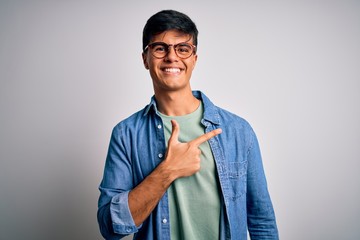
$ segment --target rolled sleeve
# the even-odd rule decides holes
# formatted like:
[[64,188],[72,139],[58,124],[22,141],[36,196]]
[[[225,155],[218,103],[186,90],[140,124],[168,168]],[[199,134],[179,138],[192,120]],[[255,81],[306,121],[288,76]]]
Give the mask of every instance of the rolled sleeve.
[[112,221],[112,225],[115,233],[120,234],[129,234],[134,233],[138,231],[138,226],[137,228],[132,217],[128,204],[128,197],[129,191],[127,191],[119,194],[113,197],[110,206],[110,213]]

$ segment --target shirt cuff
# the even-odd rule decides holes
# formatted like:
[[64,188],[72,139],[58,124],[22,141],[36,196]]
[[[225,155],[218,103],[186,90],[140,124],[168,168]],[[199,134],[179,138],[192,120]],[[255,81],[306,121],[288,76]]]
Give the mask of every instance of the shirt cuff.
[[134,233],[138,231],[138,226],[137,228],[132,217],[128,204],[128,197],[129,191],[122,193],[118,194],[112,198],[110,206],[110,211],[112,222],[113,229],[115,233],[120,234],[130,234]]

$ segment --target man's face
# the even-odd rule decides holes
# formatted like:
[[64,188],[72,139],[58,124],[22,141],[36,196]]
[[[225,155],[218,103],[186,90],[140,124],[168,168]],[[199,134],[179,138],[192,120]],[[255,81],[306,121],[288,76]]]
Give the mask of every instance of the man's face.
[[[197,59],[196,53],[192,54],[189,58],[183,59],[177,56],[173,47],[170,47],[168,52],[165,57],[160,59],[155,57],[151,54],[149,48],[143,55],[143,59],[145,67],[149,70],[153,83],[155,93],[158,94],[164,93],[170,91],[178,91],[186,89],[191,91],[190,85],[190,81],[191,75],[196,63]],[[150,43],[158,42],[162,42],[173,45],[185,42],[191,44],[193,43],[190,35],[174,30],[169,30],[154,36]]]

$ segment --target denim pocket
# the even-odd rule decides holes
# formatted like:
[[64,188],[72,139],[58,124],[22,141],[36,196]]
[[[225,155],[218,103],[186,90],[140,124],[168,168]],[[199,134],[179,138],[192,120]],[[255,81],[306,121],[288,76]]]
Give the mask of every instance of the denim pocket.
[[230,195],[232,198],[234,200],[241,197],[242,196],[246,193],[246,181],[247,163],[248,162],[245,161],[241,162],[230,162],[229,165],[229,179],[232,191]]

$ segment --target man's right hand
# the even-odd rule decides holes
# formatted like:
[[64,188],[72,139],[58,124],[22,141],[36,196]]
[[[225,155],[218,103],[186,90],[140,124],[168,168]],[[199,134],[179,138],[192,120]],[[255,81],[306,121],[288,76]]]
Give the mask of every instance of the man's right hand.
[[221,133],[223,131],[220,129],[216,129],[210,132],[206,133],[191,141],[183,143],[178,140],[179,135],[180,131],[180,126],[175,120],[171,120],[172,126],[172,133],[169,139],[168,144],[168,149],[166,154],[166,158],[163,163],[167,166],[168,170],[174,173],[174,178],[177,179],[177,178],[190,176],[194,174],[199,171],[201,166],[200,159],[201,151],[199,148],[200,145],[215,136]]

